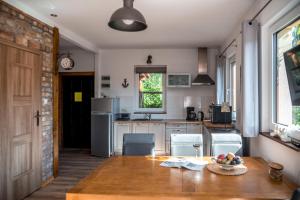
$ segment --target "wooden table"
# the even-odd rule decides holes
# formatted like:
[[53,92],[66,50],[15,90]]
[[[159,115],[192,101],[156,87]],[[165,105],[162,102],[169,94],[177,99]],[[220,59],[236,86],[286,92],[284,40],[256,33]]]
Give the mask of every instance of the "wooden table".
[[[282,182],[273,182],[268,175],[268,168],[265,162],[259,158],[244,158],[245,164],[248,168],[248,172],[244,175],[238,176],[224,176],[211,173],[206,168],[201,171],[192,171],[184,169],[170,168],[161,167],[158,165],[169,157],[131,157],[126,156],[122,157],[113,157],[107,160],[93,172],[79,183],[67,193],[66,200],[131,200],[135,199],[142,200],[162,199],[171,200],[217,199],[286,199],[290,197],[296,186],[286,180]],[[203,158],[208,160],[211,158]]]

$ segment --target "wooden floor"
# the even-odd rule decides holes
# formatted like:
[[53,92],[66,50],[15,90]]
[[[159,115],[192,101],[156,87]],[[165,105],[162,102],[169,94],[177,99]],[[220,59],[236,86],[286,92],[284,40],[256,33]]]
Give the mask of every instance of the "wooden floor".
[[90,156],[89,151],[85,150],[64,150],[64,152],[60,153],[59,174],[57,178],[51,183],[45,187],[35,192],[30,196],[25,199],[28,200],[65,200],[65,196],[67,191],[71,188],[80,180],[86,176],[94,169],[100,164],[104,159]]

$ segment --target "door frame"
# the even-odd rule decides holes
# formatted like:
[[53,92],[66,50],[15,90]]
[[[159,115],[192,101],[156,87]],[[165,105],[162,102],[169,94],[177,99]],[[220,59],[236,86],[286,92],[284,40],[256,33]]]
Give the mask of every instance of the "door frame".
[[56,85],[56,89],[53,90],[54,101],[54,105],[55,103],[57,105],[53,107],[54,111],[53,112],[54,116],[53,118],[54,122],[54,126],[56,126],[56,130],[54,127],[53,132],[53,150],[54,154],[53,159],[53,173],[54,177],[58,177],[59,157],[59,150],[61,146],[62,142],[62,132],[63,134],[62,127],[62,112],[63,108],[62,105],[63,97],[62,92],[63,94],[62,83],[62,78],[66,76],[93,76],[95,79],[95,73],[96,72],[93,71],[89,72],[57,72],[55,79],[57,86]]
[[[59,116],[60,122],[59,121],[60,126],[59,127],[60,129],[58,137],[59,138],[58,143],[59,141],[59,147],[61,147],[63,143],[62,138],[63,140],[63,117],[62,119],[63,113],[63,86],[62,81],[64,77],[71,77],[88,76],[93,77],[95,80],[95,72],[59,72],[59,97],[60,95],[59,104],[59,108],[60,108],[59,112]],[[95,90],[95,84],[93,89]]]

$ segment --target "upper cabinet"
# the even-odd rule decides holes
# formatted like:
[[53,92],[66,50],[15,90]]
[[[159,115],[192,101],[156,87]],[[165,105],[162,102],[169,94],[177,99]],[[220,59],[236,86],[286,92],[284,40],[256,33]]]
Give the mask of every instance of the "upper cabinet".
[[174,88],[178,87],[183,88],[187,88],[191,87],[191,74],[187,73],[168,73],[167,76],[167,87]]

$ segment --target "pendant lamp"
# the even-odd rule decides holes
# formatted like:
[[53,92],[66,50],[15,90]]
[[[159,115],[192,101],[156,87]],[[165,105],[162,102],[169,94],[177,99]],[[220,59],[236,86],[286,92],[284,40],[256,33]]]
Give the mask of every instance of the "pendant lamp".
[[112,15],[108,24],[110,27],[116,30],[128,32],[135,32],[145,30],[147,27],[147,25],[144,17],[139,11],[134,8],[133,7],[133,1],[135,0],[123,0],[124,2],[124,6],[115,11]]

